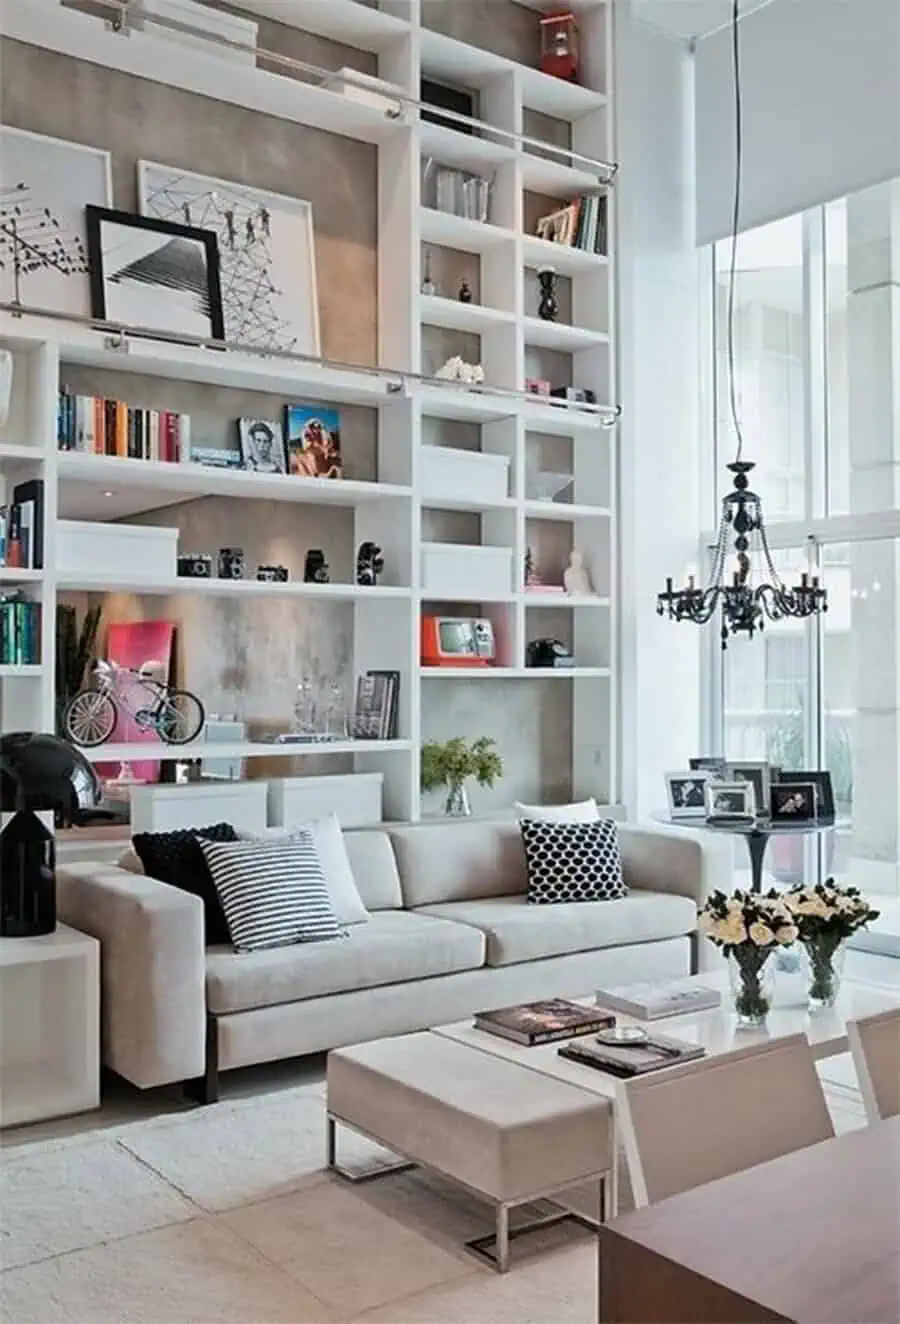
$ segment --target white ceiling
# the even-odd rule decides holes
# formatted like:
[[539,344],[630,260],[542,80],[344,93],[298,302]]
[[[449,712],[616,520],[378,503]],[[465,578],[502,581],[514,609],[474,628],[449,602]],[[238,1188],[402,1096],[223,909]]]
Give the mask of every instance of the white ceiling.
[[[633,0],[635,13],[646,21],[668,32],[686,39],[702,37],[725,26],[730,22],[732,14],[732,0]],[[741,0],[740,11],[742,17],[772,0]]]

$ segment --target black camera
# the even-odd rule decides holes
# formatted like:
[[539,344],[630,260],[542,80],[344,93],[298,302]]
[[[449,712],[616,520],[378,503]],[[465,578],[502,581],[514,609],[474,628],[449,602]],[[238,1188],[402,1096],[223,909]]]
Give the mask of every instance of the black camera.
[[183,577],[209,579],[212,577],[212,556],[205,554],[187,554],[177,556],[177,576]]
[[287,582],[289,577],[287,567],[280,565],[259,565],[255,574],[258,581],[271,582]]
[[218,553],[218,578],[237,580],[243,579],[245,571],[245,560],[243,548],[235,547],[222,547]]

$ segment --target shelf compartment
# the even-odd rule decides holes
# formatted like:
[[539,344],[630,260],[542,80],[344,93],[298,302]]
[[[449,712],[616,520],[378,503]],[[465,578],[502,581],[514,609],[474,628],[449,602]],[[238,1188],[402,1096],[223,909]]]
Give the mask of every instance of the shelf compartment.
[[506,508],[512,504],[509,494],[511,460],[508,456],[441,446],[424,445],[420,452],[420,477],[421,505],[439,509]]
[[609,344],[610,337],[607,332],[589,329],[557,322],[546,321],[536,317],[524,317],[522,321],[526,346],[558,350],[564,352],[575,352],[585,349]]
[[467,303],[435,295],[419,295],[419,318],[424,325],[470,332],[481,335],[489,332],[496,327],[509,327],[515,324],[514,314],[479,303]]
[[413,747],[411,740],[343,740],[305,743],[249,741],[231,743],[198,741],[179,746],[153,743],[107,744],[81,751],[91,763],[123,762],[184,762],[205,759],[221,760],[260,757],[306,757],[310,756],[409,752]]
[[553,266],[560,275],[575,276],[587,272],[595,272],[609,264],[608,257],[570,245],[554,242],[532,235],[524,235],[522,239],[524,263],[530,267]]
[[530,499],[524,502],[524,511],[526,518],[531,519],[563,522],[584,519],[608,519],[612,517],[612,511],[608,507],[594,506],[587,504],[556,502]]
[[421,238],[425,243],[480,255],[495,251],[500,245],[513,243],[516,237],[513,231],[486,222],[482,222],[452,213],[440,211],[432,207],[423,206],[419,209]]

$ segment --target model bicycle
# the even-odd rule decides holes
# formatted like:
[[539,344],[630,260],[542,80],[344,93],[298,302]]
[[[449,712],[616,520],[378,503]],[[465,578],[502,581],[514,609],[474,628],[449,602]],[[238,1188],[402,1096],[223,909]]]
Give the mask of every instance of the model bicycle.
[[172,688],[162,678],[162,669],[159,664],[146,663],[137,669],[123,667],[113,662],[100,660],[94,668],[95,684],[78,691],[66,706],[63,719],[64,730],[74,744],[84,747],[95,747],[109,740],[115,730],[121,713],[131,716],[141,731],[152,730],[167,744],[179,745],[191,742],[200,732],[205,722],[205,710],[199,699],[190,691]]

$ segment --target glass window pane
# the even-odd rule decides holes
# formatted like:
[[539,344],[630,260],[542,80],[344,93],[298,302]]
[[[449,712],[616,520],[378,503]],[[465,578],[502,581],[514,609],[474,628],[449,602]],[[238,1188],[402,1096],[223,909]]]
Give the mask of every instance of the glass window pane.
[[[745,458],[757,462],[752,484],[762,497],[768,520],[802,517],[805,513],[805,422],[802,216],[797,216],[744,233],[738,240],[735,297],[735,359],[738,412],[745,438]],[[727,346],[728,275],[731,253],[730,239],[716,245],[716,316],[718,475],[720,496],[728,479],[722,467],[734,458],[736,443],[729,401]]]

